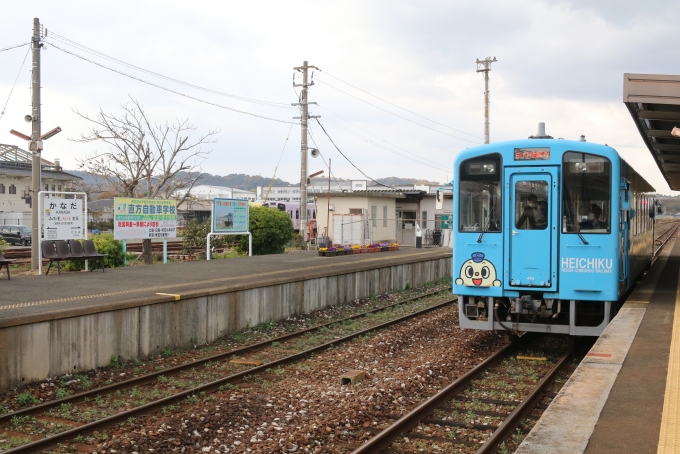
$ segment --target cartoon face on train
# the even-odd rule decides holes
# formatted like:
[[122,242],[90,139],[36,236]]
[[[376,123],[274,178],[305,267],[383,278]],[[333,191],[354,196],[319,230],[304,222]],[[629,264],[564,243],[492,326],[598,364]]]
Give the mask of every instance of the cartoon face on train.
[[501,286],[501,281],[497,279],[496,269],[492,263],[485,259],[485,254],[480,252],[476,252],[472,254],[472,258],[464,262],[460,270],[460,277],[455,280],[456,285],[460,285],[482,287]]

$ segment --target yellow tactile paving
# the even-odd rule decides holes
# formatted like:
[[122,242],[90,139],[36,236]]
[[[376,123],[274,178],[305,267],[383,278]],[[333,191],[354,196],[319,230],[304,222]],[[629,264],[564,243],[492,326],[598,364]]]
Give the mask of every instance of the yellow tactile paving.
[[672,336],[670,351],[665,394],[657,454],[680,454],[680,285],[676,294],[676,298]]
[[[228,277],[218,278],[174,284],[154,286],[111,292],[59,298],[48,300],[18,303],[8,305],[0,306],[0,311],[28,307],[47,305],[62,302],[78,301],[97,298],[148,292],[153,292],[158,294],[158,291],[167,290],[190,286],[199,285],[224,283],[235,280],[242,280],[244,276],[232,276]],[[344,265],[383,261],[396,258],[392,256],[390,257],[381,257],[361,259],[353,262],[341,262],[322,265],[316,264],[312,266],[297,268],[293,271],[317,270],[325,268],[331,268]],[[274,275],[287,273],[292,270],[279,270],[254,274],[250,274],[246,277],[270,277]],[[397,257],[399,258],[408,257],[418,255],[426,256],[428,253],[418,252],[413,253],[403,254]],[[169,294],[173,296],[176,294]]]

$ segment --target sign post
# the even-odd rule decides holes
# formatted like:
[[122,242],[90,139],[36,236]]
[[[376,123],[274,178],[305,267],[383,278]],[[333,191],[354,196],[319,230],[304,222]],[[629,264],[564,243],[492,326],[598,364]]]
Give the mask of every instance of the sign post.
[[223,199],[217,198],[213,200],[211,218],[211,231],[207,236],[206,242],[207,246],[206,255],[207,260],[211,260],[211,250],[210,243],[212,235],[238,235],[247,234],[249,237],[249,256],[252,256],[252,235],[249,231],[249,206],[248,201],[239,199]]
[[[42,275],[42,252],[41,245],[42,241],[71,240],[87,239],[87,194],[83,192],[41,191],[38,194],[38,217],[39,235],[37,239],[40,256],[38,262],[39,274]],[[85,269],[88,270],[88,261],[85,261]],[[64,198],[68,195],[74,198]],[[36,237],[31,239],[36,242]]]
[[126,240],[133,239],[163,239],[163,264],[167,263],[167,238],[176,236],[176,225],[177,213],[175,200],[127,198],[115,197],[114,202],[114,239],[124,241],[124,251],[126,247]]

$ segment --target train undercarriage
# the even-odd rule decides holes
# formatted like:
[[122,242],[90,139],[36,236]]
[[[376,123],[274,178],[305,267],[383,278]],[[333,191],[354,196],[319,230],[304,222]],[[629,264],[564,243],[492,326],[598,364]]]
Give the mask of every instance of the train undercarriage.
[[498,297],[468,296],[458,295],[460,323],[461,328],[506,331],[513,333],[522,332],[534,332],[566,334],[576,336],[599,336],[613,317],[616,305],[609,301],[544,299],[541,294],[525,294],[518,298]]

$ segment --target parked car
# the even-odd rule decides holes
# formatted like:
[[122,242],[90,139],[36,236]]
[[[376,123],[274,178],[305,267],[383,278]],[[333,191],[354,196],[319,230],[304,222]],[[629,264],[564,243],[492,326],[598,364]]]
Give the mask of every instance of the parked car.
[[17,244],[23,246],[30,245],[32,240],[32,236],[30,228],[26,226],[20,225],[4,225],[0,227],[0,237],[10,244]]

